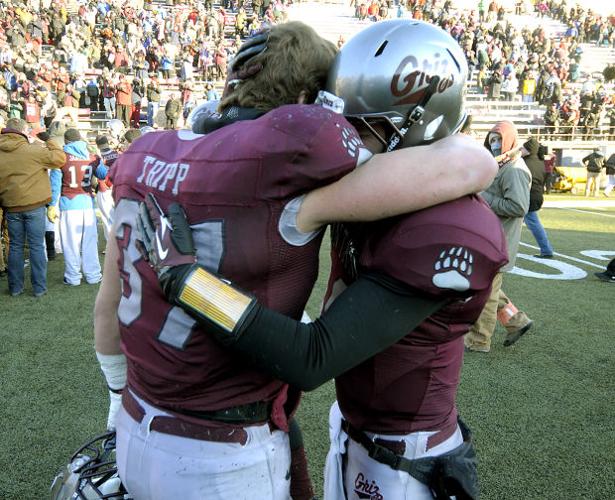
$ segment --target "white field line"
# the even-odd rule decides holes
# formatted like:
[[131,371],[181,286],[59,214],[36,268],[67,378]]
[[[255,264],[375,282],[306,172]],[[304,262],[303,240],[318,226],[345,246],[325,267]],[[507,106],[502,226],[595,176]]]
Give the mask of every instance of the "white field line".
[[553,207],[562,210],[567,210],[581,213],[590,214],[608,217],[615,218],[615,214],[610,214],[579,209],[564,207]]
[[[563,258],[579,263],[597,268],[603,270],[605,266],[596,264],[592,262],[581,259],[563,254],[554,251],[554,256],[562,257]],[[540,250],[538,246],[533,245],[522,242],[519,244],[536,250]]]
[[543,204],[543,208],[576,208],[600,210],[608,208],[615,208],[615,199],[596,198],[592,199],[589,198],[585,199],[561,199],[555,200],[546,198]]

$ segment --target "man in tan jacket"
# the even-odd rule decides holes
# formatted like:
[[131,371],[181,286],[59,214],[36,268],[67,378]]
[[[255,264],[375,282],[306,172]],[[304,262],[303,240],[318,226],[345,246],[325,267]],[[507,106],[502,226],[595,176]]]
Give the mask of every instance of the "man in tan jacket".
[[512,345],[531,328],[533,321],[522,311],[518,310],[502,290],[503,273],[509,271],[514,267],[520,239],[523,220],[529,209],[530,199],[531,174],[521,155],[517,131],[513,123],[508,121],[501,121],[496,123],[488,134],[484,144],[492,153],[499,165],[499,170],[492,184],[481,195],[501,221],[506,236],[509,261],[494,278],[490,296],[479,318],[466,335],[465,340],[466,351],[490,352],[493,334],[498,320],[506,330],[505,346]]
[[6,211],[9,236],[8,277],[9,292],[13,297],[23,293],[24,283],[24,250],[26,239],[28,243],[31,271],[31,280],[34,296],[39,297],[46,293],[46,281],[47,265],[44,242],[45,226],[45,217],[56,218],[55,208],[50,207],[48,215],[47,205],[51,199],[51,190],[47,170],[51,168],[61,168],[66,160],[65,154],[60,146],[44,135],[45,146],[30,143],[27,136],[27,123],[23,120],[14,118],[7,121],[6,127],[0,131],[0,204]]

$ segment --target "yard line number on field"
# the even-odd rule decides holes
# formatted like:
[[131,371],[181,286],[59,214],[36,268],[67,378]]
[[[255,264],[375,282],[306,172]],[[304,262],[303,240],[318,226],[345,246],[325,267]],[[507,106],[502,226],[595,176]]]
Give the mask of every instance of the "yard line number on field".
[[[517,264],[509,273],[522,276],[548,280],[577,280],[587,278],[587,272],[579,267],[562,261],[557,259],[543,259],[527,254],[517,253]],[[523,259],[540,264],[558,272],[554,273],[544,273],[533,271],[519,267],[519,261]],[[555,252],[555,256],[598,269],[603,270],[605,266],[601,265],[585,260]],[[615,254],[615,252],[606,252],[598,250],[586,250],[585,253],[588,257],[599,258],[594,256],[600,255]],[[534,249],[539,250],[537,246],[531,245],[520,241],[520,245]]]

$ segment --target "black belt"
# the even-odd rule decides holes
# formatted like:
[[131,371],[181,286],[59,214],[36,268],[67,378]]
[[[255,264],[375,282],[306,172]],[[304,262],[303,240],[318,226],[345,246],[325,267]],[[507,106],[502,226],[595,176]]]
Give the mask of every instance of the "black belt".
[[[401,449],[394,451],[391,449],[394,442],[386,443],[386,444],[379,440],[373,440],[364,432],[354,427],[346,420],[342,420],[342,428],[350,438],[365,448],[368,453],[369,457],[380,463],[387,465],[396,470],[404,470],[409,473],[408,469],[403,468],[404,462],[412,462],[400,454]],[[401,444],[398,446],[401,448]]]
[[[223,426],[207,424],[207,422],[197,423],[188,422],[181,419],[170,416],[157,415],[153,417],[149,424],[149,429],[158,432],[193,439],[216,442],[235,443],[245,445],[248,438],[247,431],[241,427],[225,425]],[[137,422],[142,423],[145,414],[145,411],[134,397],[129,390],[125,389],[122,395],[122,404],[127,413]]]
[[240,424],[249,424],[265,422],[270,419],[272,404],[271,402],[258,401],[257,402],[241,405],[219,410],[211,411],[202,411],[179,409],[172,409],[176,413],[183,414],[188,416],[227,423]]

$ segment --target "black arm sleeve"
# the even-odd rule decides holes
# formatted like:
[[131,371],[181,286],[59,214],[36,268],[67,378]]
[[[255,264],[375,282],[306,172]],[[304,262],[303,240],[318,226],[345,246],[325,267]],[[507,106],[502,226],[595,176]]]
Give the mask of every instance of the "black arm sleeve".
[[398,341],[446,303],[445,299],[437,299],[411,291],[408,287],[375,276],[362,276],[340,295],[322,317],[309,324],[304,324],[258,305],[252,311],[235,336],[216,336],[221,342],[240,353],[252,364],[276,377],[301,389],[309,391],[352,368]]

